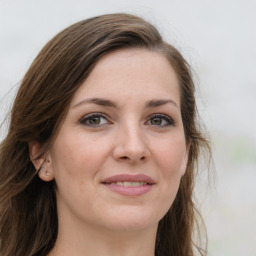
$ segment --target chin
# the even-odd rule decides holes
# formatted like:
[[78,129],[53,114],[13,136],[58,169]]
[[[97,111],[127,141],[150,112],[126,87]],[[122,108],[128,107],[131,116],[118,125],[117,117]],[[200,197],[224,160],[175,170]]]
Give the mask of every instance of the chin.
[[107,224],[110,229],[118,231],[137,231],[141,230],[150,229],[157,227],[158,223],[165,213],[161,213],[161,214],[155,212],[155,210],[146,210],[138,209],[138,207],[124,207],[114,214],[108,217],[108,222]]

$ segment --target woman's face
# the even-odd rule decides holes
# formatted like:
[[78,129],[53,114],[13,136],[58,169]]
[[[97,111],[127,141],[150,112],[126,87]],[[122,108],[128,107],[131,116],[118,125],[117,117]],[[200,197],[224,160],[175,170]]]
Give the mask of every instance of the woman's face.
[[185,171],[187,162],[187,151],[181,115],[179,86],[175,72],[165,57],[157,53],[139,49],[130,49],[117,51],[102,58],[98,63],[88,78],[77,91],[73,98],[66,118],[48,155],[50,164],[48,170],[56,182],[56,193],[60,226],[70,223],[106,230],[123,230],[156,229],[158,222],[165,214],[172,204],[179,186],[180,180]]

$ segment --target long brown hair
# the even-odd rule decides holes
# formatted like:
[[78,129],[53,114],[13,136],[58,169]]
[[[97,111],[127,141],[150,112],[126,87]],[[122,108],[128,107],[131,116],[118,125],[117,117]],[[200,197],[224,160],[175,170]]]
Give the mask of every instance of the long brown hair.
[[88,76],[101,57],[115,50],[125,48],[142,48],[162,54],[167,58],[175,70],[179,80],[181,95],[181,110],[185,134],[187,142],[190,146],[187,170],[181,181],[180,187],[174,203],[159,224],[156,241],[155,252],[157,256],[173,255],[178,256],[195,256],[194,248],[197,247],[201,255],[205,255],[205,251],[200,249],[193,239],[193,232],[196,222],[196,210],[193,200],[193,193],[195,173],[200,152],[202,148],[209,148],[208,142],[202,135],[198,127],[198,119],[194,91],[194,86],[189,65],[175,48],[164,41],[154,26],[139,17],[127,14],[109,14],[81,21],[69,27],[58,34],[43,48],[32,64],[25,76],[18,91],[12,110],[8,134],[1,144],[0,149],[0,256],[14,256],[44,256],[53,248],[58,232],[58,224],[54,183],[40,180],[30,158],[28,144],[32,141],[39,141],[43,147],[41,156],[50,148],[66,114],[73,95]]

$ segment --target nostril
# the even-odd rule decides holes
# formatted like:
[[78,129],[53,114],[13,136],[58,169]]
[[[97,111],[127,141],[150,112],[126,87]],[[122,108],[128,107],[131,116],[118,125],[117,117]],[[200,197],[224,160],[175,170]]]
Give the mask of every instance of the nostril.
[[[126,156],[123,156],[119,158],[125,160],[130,159],[130,158]],[[142,158],[138,158],[141,160],[145,160],[147,158],[144,156],[140,157]]]

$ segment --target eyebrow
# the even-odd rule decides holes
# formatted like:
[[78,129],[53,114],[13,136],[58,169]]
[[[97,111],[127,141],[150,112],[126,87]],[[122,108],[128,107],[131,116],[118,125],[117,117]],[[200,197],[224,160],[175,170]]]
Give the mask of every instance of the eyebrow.
[[72,107],[73,108],[75,108],[82,105],[90,103],[102,106],[117,108],[117,104],[114,102],[106,99],[100,98],[91,98],[83,100]]
[[[110,100],[102,98],[90,98],[81,101],[73,106],[72,108],[75,108],[82,105],[87,104],[94,104],[102,106],[110,107],[114,108],[118,108],[118,104]],[[178,108],[178,106],[176,102],[170,99],[154,99],[156,100],[151,100],[145,103],[146,108],[152,108],[161,106],[169,103]]]
[[169,103],[173,105],[178,108],[178,104],[174,101],[170,99],[161,99],[157,100],[151,100],[146,103],[146,107],[149,108],[158,107]]

